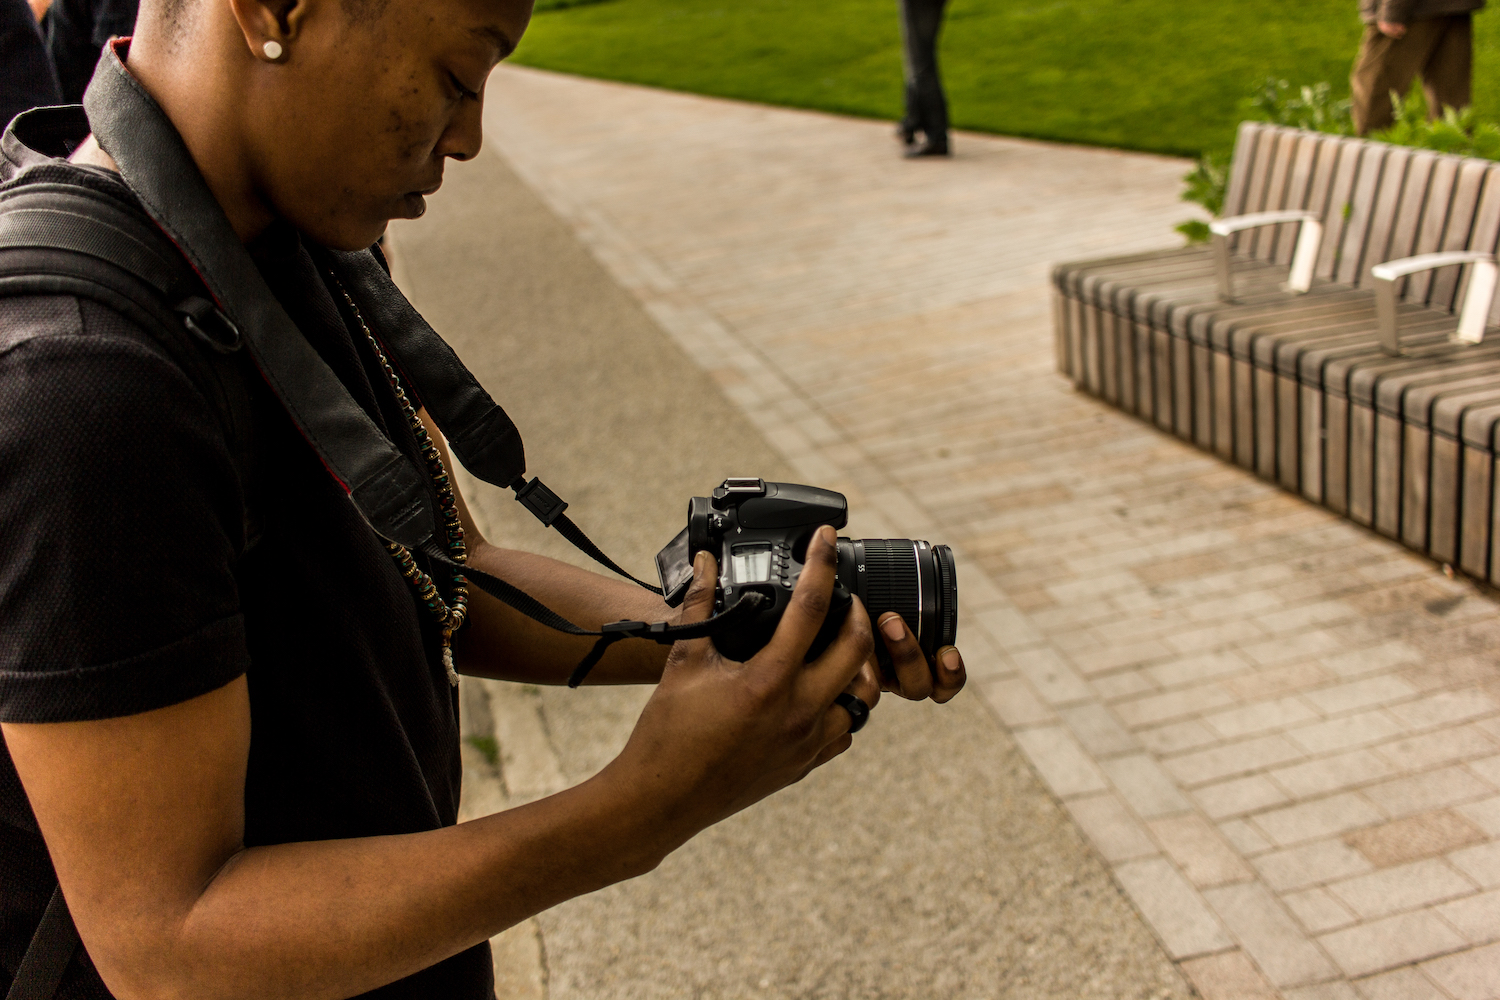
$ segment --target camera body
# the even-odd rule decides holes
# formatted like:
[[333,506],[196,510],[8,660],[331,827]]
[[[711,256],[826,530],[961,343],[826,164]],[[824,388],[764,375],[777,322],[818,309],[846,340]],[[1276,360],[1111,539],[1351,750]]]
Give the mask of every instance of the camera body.
[[[820,526],[845,527],[848,519],[847,499],[840,493],[796,484],[766,482],[757,478],[729,478],[708,497],[693,497],[689,502],[687,527],[655,557],[667,604],[679,606],[692,580],[692,564],[699,551],[711,551],[718,560],[719,575],[714,612],[733,606],[746,592],[755,592],[767,599],[759,612],[743,625],[713,636],[720,653],[734,660],[746,660],[768,642],[790,601],[804,564],[809,541]],[[849,589],[841,583],[836,584],[826,620],[808,653],[808,660],[818,657],[836,635],[853,600]]]
[[[848,503],[842,494],[822,488],[750,478],[729,478],[709,496],[690,499],[687,526],[655,558],[667,604],[680,606],[692,579],[692,563],[699,551],[712,551],[719,563],[714,613],[733,607],[746,593],[757,593],[767,600],[747,621],[715,634],[712,641],[725,657],[745,661],[769,641],[789,603],[805,563],[808,545],[815,531],[824,524],[839,529],[848,522]],[[834,640],[857,594],[874,623],[890,609],[900,613],[930,662],[940,647],[955,642],[957,601],[955,565],[950,547],[911,539],[840,539],[837,545],[837,574],[827,616],[806,657],[814,660]],[[884,643],[876,640],[876,656],[888,674],[892,667]]]

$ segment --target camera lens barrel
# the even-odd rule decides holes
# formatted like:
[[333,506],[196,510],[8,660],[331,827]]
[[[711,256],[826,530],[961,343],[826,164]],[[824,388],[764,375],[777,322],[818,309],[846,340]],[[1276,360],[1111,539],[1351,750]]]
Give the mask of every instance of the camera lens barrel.
[[[840,539],[838,546],[839,579],[863,601],[873,623],[888,611],[896,611],[903,617],[925,655],[931,658],[939,649],[956,641],[957,584],[955,563],[950,547],[943,545],[934,546],[924,540],[898,539]],[[884,664],[885,658],[883,645],[877,641],[877,653]]]

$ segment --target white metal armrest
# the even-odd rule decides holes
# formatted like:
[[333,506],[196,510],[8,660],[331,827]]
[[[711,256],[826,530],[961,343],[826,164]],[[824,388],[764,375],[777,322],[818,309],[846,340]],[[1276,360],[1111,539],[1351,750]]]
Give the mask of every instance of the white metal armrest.
[[1375,265],[1371,269],[1375,289],[1379,337],[1383,350],[1392,355],[1400,355],[1397,291],[1397,280],[1412,274],[1445,266],[1471,264],[1469,285],[1461,307],[1458,327],[1452,339],[1468,343],[1479,343],[1483,338],[1500,271],[1494,254],[1468,251],[1450,251],[1419,255]]
[[1303,210],[1284,210],[1249,214],[1215,220],[1209,226],[1212,237],[1219,296],[1226,301],[1233,301],[1233,289],[1229,237],[1237,232],[1270,225],[1301,223],[1297,242],[1292,259],[1287,289],[1301,294],[1309,290],[1322,236],[1322,224],[1314,213]]

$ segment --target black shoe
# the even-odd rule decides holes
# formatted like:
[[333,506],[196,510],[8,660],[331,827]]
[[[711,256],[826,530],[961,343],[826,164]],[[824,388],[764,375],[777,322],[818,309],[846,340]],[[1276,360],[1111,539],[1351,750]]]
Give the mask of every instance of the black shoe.
[[904,145],[909,146],[913,145],[916,140],[916,127],[904,121],[896,126],[895,132],[896,136]]
[[903,156],[908,159],[927,157],[947,157],[952,156],[947,141],[934,141],[929,138],[919,144],[912,145],[904,152]]

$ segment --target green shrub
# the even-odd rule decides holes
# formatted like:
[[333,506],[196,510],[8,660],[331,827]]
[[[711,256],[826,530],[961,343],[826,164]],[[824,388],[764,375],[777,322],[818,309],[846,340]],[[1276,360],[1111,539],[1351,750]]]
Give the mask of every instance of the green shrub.
[[[1414,84],[1411,93],[1404,99],[1392,91],[1394,122],[1390,128],[1371,134],[1372,139],[1393,144],[1500,161],[1500,125],[1479,119],[1472,107],[1461,110],[1446,107],[1440,117],[1429,119],[1427,101],[1419,85]],[[1339,135],[1354,135],[1349,99],[1334,100],[1330,83],[1322,82],[1293,89],[1287,81],[1269,77],[1248,101],[1256,118],[1280,125]],[[1216,218],[1222,210],[1227,184],[1228,156],[1210,153],[1201,156],[1196,167],[1182,178],[1185,184],[1182,199],[1202,205]],[[1189,220],[1174,227],[1190,244],[1206,242],[1210,236],[1208,225],[1200,220]]]

